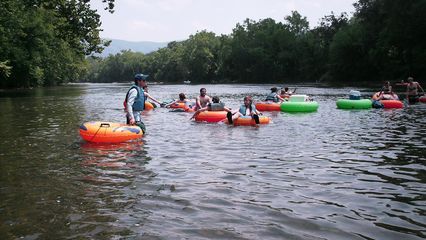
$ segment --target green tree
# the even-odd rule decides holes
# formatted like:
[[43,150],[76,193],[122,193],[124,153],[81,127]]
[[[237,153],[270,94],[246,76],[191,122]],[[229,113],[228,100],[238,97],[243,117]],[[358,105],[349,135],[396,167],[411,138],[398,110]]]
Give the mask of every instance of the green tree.
[[[78,79],[84,72],[84,56],[96,52],[101,52],[105,43],[100,39],[99,34],[101,22],[95,10],[90,9],[90,4],[88,0],[69,1],[65,0],[47,1],[5,0],[0,2],[0,62],[9,62],[10,74],[0,74],[0,87],[28,87],[53,85]],[[103,1],[108,4],[107,8],[112,11],[114,0]]]
[[183,61],[185,62],[186,68],[188,71],[188,76],[187,78],[195,83],[198,82],[209,82],[214,79],[218,68],[217,61],[220,44],[220,40],[216,37],[214,33],[205,31],[202,31],[190,36],[188,40],[185,41],[184,46]]
[[284,18],[286,22],[286,26],[288,30],[297,36],[302,36],[306,34],[309,30],[309,22],[308,22],[306,17],[302,17],[297,11],[292,11],[292,12],[291,16],[287,16]]
[[307,56],[304,57],[306,64],[307,71],[301,70],[308,73],[308,79],[312,80],[315,79],[319,82],[324,81],[328,81],[332,80],[330,73],[331,66],[329,54],[330,50],[330,46],[336,33],[340,31],[342,28],[347,26],[349,21],[346,13],[341,13],[338,17],[331,11],[331,15],[327,15],[322,18],[320,22],[319,26],[315,27],[314,29],[310,30],[305,41],[305,50],[303,51]]
[[180,83],[188,77],[188,70],[184,60],[183,59],[185,46],[183,42],[170,42],[168,46],[148,55],[147,61],[149,66],[146,70],[151,74],[153,74],[154,79],[158,79],[162,81],[175,82],[180,82]]
[[426,44],[424,40],[426,36],[424,16],[426,9],[426,0],[417,0],[403,1],[399,0],[393,1],[388,0],[372,1],[361,0],[356,5],[357,12],[355,16],[363,23],[368,30],[371,49],[370,56],[381,70],[380,75],[384,78],[397,78],[402,75],[410,74],[425,77],[426,71],[424,67],[425,53]]
[[330,46],[329,65],[329,71],[332,81],[343,83],[364,81],[374,79],[378,76],[377,71],[368,56],[368,52],[369,50],[365,44],[366,40],[366,32],[364,26],[355,21],[339,30],[334,37]]

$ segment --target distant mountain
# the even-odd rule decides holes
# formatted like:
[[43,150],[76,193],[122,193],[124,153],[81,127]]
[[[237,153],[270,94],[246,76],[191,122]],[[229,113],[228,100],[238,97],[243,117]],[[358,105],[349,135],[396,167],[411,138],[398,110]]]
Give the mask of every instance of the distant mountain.
[[145,41],[135,42],[123,40],[113,39],[108,39],[112,41],[110,45],[106,48],[105,49],[102,54],[97,55],[97,56],[106,57],[110,55],[110,54],[114,55],[122,51],[123,50],[130,50],[134,52],[150,53],[159,49],[167,46],[168,42],[155,42]]

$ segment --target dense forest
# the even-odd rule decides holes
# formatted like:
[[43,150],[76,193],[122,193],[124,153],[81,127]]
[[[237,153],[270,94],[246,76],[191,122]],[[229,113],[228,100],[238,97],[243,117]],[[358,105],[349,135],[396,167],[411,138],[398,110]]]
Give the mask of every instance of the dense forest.
[[[426,23],[424,13],[426,13],[426,0],[360,0],[354,3],[355,12],[350,18],[346,13],[326,15],[321,19],[319,25],[311,29],[306,18],[296,11],[291,12],[281,23],[269,18],[256,21],[247,18],[243,23],[237,23],[231,34],[218,36],[213,32],[201,31],[193,34],[186,40],[178,42],[170,42],[167,46],[149,54],[126,51],[104,58],[89,57],[92,53],[101,51],[105,43],[99,37],[100,26],[99,15],[89,8],[89,1],[46,1],[36,4],[23,0],[8,0],[0,2],[0,87],[22,87],[54,85],[72,81],[105,82],[129,81],[136,71],[148,74],[156,81],[172,83],[180,83],[184,80],[190,80],[194,83],[232,83],[302,82],[363,83],[378,83],[384,80],[399,80],[410,75],[420,81],[426,77]],[[114,0],[108,0],[105,9],[113,11]]]

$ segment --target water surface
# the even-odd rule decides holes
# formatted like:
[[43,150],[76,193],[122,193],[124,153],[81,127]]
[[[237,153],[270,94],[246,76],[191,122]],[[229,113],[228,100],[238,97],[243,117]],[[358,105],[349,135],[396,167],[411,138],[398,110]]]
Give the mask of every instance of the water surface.
[[[421,239],[426,237],[425,117],[426,104],[395,110],[376,109],[352,111],[336,109],[335,101],[349,93],[349,88],[298,87],[298,93],[310,93],[320,106],[316,113],[292,114],[278,112],[265,112],[272,120],[271,124],[258,127],[234,127],[223,124],[206,124],[190,121],[191,114],[170,112],[163,108],[143,113],[148,132],[141,142],[97,145],[84,142],[77,133],[80,123],[95,120],[125,122],[122,101],[129,86],[121,84],[89,84],[45,89],[27,90],[0,93],[0,239],[123,239]],[[219,96],[226,105],[235,109],[239,107],[245,94],[260,99],[268,93],[269,85],[151,85],[150,94],[161,100],[176,98],[179,92],[184,92],[190,97],[195,97],[201,87],[206,87],[209,95]],[[360,89],[366,96],[374,93],[369,89]]]

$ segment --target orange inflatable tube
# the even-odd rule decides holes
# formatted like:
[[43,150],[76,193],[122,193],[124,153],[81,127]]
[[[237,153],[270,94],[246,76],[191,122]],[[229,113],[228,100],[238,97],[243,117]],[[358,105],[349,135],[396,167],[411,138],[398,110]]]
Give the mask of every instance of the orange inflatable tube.
[[175,103],[169,106],[170,108],[175,109],[180,108],[184,109],[186,108],[185,103],[181,102],[176,102],[178,103]]
[[133,126],[119,123],[107,122],[101,122],[87,122],[81,125],[79,131],[81,136],[85,141],[99,143],[114,143],[123,142],[131,140],[140,139],[143,135],[142,130],[137,126]]
[[[251,126],[256,125],[255,120],[250,116],[242,116],[232,121],[234,122],[234,126]],[[259,123],[262,124],[267,124],[270,122],[270,118],[265,116],[259,116]],[[226,122],[228,123],[227,119]]]
[[179,111],[179,109],[182,109],[182,111],[189,112],[194,112],[194,109],[189,107],[189,106],[184,103],[180,102],[176,103],[175,103],[169,106],[169,108]]
[[404,105],[401,101],[397,100],[380,100],[381,104],[382,103],[384,108],[403,108],[404,106]]
[[255,106],[258,111],[281,111],[280,107],[281,103],[271,102],[259,102],[255,104]]
[[[383,94],[385,99],[389,99],[398,100],[398,96],[395,94]],[[378,100],[380,95],[380,92],[375,92],[377,93],[373,94],[372,99],[373,100]]]
[[211,122],[209,123],[219,122],[227,118],[227,111],[202,111],[204,112],[200,112],[196,117],[195,115],[195,121],[200,122]]
[[144,108],[145,106],[145,110],[153,110],[155,108],[153,104],[149,102],[146,101],[145,104]]

